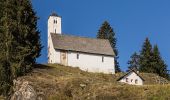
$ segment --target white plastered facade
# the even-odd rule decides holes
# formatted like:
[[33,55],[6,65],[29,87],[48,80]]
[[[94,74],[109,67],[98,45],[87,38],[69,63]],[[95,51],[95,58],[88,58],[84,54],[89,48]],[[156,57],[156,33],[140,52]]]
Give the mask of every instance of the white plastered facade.
[[[96,54],[87,53],[72,51],[66,51],[67,53],[66,57],[67,61],[67,66],[78,67],[82,70],[90,72],[98,72],[110,74],[115,74],[115,69],[114,58],[115,57],[111,56]],[[54,49],[54,47],[52,41],[51,35],[50,35],[51,33],[56,34],[61,34],[61,17],[55,16],[50,16],[48,20],[48,63],[53,63],[62,64],[61,61],[61,51],[63,51],[64,50],[60,50]],[[54,23],[55,20],[57,20],[57,23]],[[79,56],[78,58],[76,57]]]
[[126,83],[132,85],[143,85],[143,81],[140,76],[139,76],[134,72],[133,71],[129,73],[125,76],[119,80],[119,82]]

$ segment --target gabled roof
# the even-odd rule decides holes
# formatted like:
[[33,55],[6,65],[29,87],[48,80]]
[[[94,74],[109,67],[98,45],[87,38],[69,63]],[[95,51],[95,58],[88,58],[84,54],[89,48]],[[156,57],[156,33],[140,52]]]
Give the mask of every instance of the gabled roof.
[[120,77],[117,81],[119,81],[128,75],[133,72],[136,74],[138,75],[136,76],[138,76],[144,81],[145,81],[142,77],[136,70],[132,69],[124,75]]
[[105,39],[95,39],[91,38],[79,37],[74,36],[64,35],[59,34],[51,33],[52,41],[55,49],[65,50],[74,51],[88,53],[97,54],[104,55],[113,56],[115,55],[109,41]]

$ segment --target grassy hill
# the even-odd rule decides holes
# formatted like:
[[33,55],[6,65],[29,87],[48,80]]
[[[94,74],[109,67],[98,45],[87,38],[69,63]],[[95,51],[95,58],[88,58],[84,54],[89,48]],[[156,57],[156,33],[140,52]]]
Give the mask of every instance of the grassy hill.
[[168,80],[161,78],[154,74],[144,73],[142,73],[142,75],[146,81],[145,82],[146,85],[142,86],[133,86],[124,84],[120,84],[120,83],[116,81],[123,73],[115,74],[116,75],[111,75],[99,73],[91,73],[79,70],[78,68],[67,67],[67,66],[56,65],[50,64],[52,65],[38,65],[34,66],[37,67],[32,71],[34,72],[29,73],[25,76],[20,77],[20,79],[23,79],[29,81],[31,85],[35,88],[37,92],[45,94],[47,99],[50,100],[73,100],[71,99],[78,100],[87,100],[85,99],[94,100],[126,100],[135,100],[152,99],[159,100],[170,99],[170,84],[163,85],[159,85],[157,79],[160,79],[166,81]]

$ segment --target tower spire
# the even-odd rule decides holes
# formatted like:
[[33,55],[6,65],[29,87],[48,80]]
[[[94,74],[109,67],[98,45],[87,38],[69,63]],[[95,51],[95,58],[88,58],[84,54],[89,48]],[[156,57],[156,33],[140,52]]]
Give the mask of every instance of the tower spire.
[[50,16],[54,16],[59,17],[59,16],[54,10]]

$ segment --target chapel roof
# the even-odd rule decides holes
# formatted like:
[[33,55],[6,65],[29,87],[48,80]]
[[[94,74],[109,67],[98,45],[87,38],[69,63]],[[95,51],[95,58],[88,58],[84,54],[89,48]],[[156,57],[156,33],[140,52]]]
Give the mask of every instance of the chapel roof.
[[115,56],[115,54],[110,44],[109,40],[105,39],[98,39],[90,38],[80,37],[67,35],[63,35],[59,34],[51,33],[52,41],[55,49],[64,50],[72,51],[81,52],[95,54],[97,54],[111,56]]

